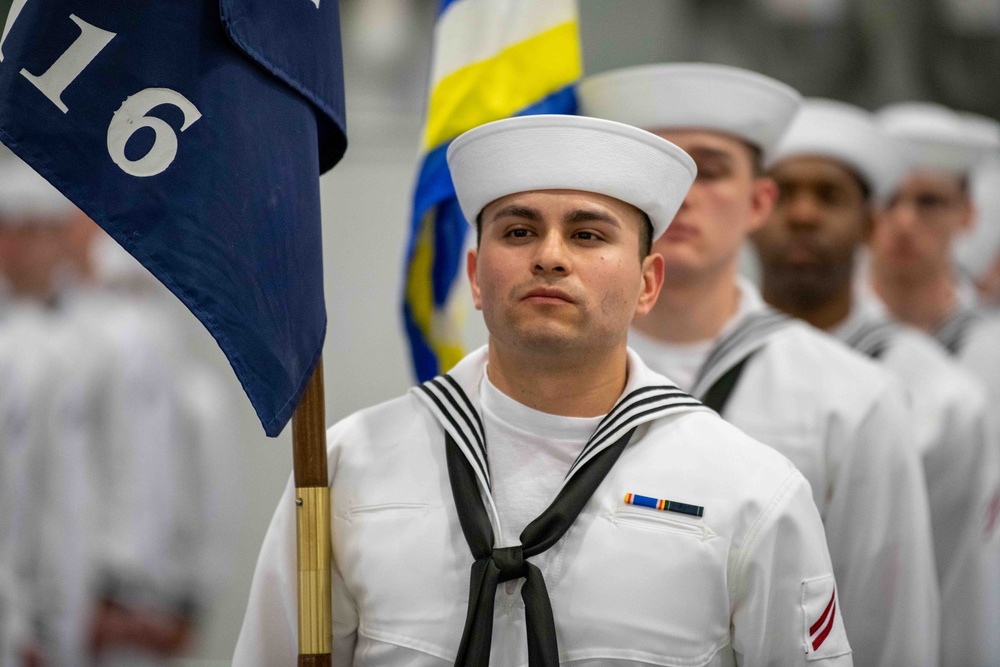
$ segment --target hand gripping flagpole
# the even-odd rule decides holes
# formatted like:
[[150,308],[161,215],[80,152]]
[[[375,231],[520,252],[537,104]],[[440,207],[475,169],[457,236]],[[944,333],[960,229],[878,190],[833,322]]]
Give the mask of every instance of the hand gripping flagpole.
[[330,494],[325,436],[325,410],[322,362],[321,357],[292,418],[293,457],[296,511],[298,567],[298,638],[299,647],[298,667],[330,667],[332,659],[331,522]]

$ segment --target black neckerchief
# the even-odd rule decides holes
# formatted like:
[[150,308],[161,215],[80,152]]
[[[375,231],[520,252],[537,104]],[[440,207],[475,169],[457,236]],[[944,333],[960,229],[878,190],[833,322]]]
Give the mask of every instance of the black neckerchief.
[[496,588],[502,582],[525,577],[521,592],[525,607],[530,667],[547,667],[558,665],[558,645],[552,608],[541,570],[526,559],[546,551],[557,542],[574,522],[628,444],[639,425],[666,416],[703,408],[701,403],[672,385],[651,385],[639,387],[620,400],[601,422],[579,454],[552,504],[521,532],[521,545],[495,549],[493,525],[483,501],[492,504],[485,435],[478,411],[458,381],[448,374],[422,384],[416,393],[428,406],[445,431],[445,444],[449,476],[460,524],[475,561],[472,567],[467,618],[455,665],[466,667],[489,667]]

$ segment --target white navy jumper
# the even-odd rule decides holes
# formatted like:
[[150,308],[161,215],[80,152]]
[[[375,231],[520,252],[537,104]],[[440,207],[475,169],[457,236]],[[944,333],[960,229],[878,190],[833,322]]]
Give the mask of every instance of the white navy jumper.
[[[715,405],[722,387],[730,392],[720,411],[728,422],[789,458],[808,480],[823,520],[844,611],[845,626],[858,665],[936,665],[939,652],[939,603],[927,495],[903,387],[889,373],[821,331],[767,308],[754,286],[740,280],[741,306],[707,356],[689,391],[709,405]],[[668,375],[675,356],[671,347],[632,332],[629,343],[653,370]]]
[[[1000,413],[995,409],[1000,403],[1000,317],[993,311],[963,304],[934,332],[934,336],[961,366],[985,385],[989,399],[991,424],[996,441],[1000,442]],[[994,489],[987,508],[987,515],[983,528],[990,556],[990,586],[987,594],[988,606],[984,621],[987,629],[985,659],[978,664],[988,665],[1000,664],[1000,632],[995,631],[1000,625],[1000,490]]]
[[941,664],[958,666],[993,664],[985,658],[997,626],[988,625],[986,596],[992,577],[987,560],[987,525],[990,499],[997,489],[997,442],[988,429],[986,392],[981,383],[956,364],[934,340],[919,330],[891,321],[880,306],[871,300],[858,300],[848,318],[831,333],[851,347],[876,360],[902,380],[911,401],[917,448],[921,455],[929,498],[942,613]]
[[[600,425],[571,468],[562,488],[567,489],[633,428],[635,432],[566,533],[557,542],[524,560],[539,570],[550,600],[560,663],[578,665],[762,665],[852,665],[822,525],[808,483],[787,459],[734,429],[629,353],[629,380],[621,400]],[[391,401],[352,415],[328,430],[333,526],[334,665],[443,665],[455,663],[470,607],[470,575],[475,561],[461,523],[450,478],[446,439],[454,440],[460,461],[474,480],[497,545],[507,543],[491,495],[488,447],[481,424],[480,390],[488,354],[485,347],[467,356],[448,374]],[[290,481],[265,538],[233,664],[238,665],[292,664],[296,655],[296,572],[294,495]],[[492,613],[490,665],[528,665],[527,628],[523,598],[499,585]]]

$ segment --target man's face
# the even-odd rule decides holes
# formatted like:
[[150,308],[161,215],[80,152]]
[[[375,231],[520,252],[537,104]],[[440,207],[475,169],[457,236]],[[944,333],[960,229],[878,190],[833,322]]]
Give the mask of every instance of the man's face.
[[28,296],[47,297],[52,290],[55,273],[65,256],[65,247],[62,227],[43,223],[37,224],[30,221],[24,224],[12,224],[0,223],[0,273],[15,291]]
[[760,257],[765,292],[781,302],[807,308],[821,307],[841,291],[850,287],[855,251],[864,238],[870,223],[868,200],[860,182],[847,167],[838,162],[820,157],[805,156],[783,160],[772,169],[771,174],[778,186],[779,195],[775,207],[765,225],[751,236]]
[[625,344],[628,328],[634,316],[646,314],[656,301],[662,281],[662,259],[657,255],[639,258],[639,232],[643,219],[637,208],[616,199],[592,193],[567,190],[547,190],[513,194],[492,202],[482,212],[482,234],[479,247],[469,253],[467,265],[475,306],[483,312],[491,342],[532,354],[601,353]]
[[972,203],[958,176],[943,173],[915,171],[906,178],[886,208],[877,215],[871,239],[871,258],[881,272],[899,279],[917,281],[926,276],[949,270],[951,259],[952,244],[959,235],[971,227],[973,216]]
[[667,285],[697,281],[737,263],[740,249],[747,235],[762,224],[773,204],[775,190],[772,180],[755,176],[753,148],[737,138],[717,132],[694,130],[659,130],[656,134],[674,143],[691,155],[698,167],[698,175],[671,225],[655,244],[653,250],[663,255]]

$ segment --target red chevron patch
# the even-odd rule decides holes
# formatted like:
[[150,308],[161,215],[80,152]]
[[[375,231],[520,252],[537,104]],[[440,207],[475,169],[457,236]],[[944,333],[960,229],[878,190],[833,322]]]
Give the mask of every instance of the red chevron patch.
[[815,653],[820,648],[827,638],[832,630],[836,609],[836,591],[834,590],[826,607],[820,617],[811,626],[809,632],[812,648]]
[[837,591],[833,574],[804,580],[801,588],[802,630],[802,647],[806,655],[806,662],[822,661],[828,658],[849,654],[851,651],[838,607]]

